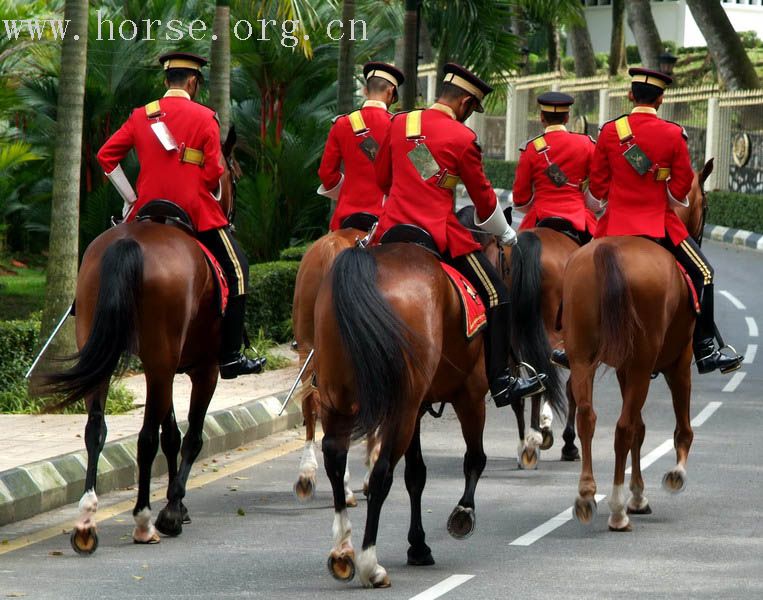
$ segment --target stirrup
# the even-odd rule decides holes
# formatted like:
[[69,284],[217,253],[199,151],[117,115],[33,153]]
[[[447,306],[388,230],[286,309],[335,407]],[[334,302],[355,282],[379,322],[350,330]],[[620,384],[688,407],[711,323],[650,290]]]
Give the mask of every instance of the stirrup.
[[356,238],[356,247],[363,248],[367,248],[374,236],[379,223],[378,219],[373,225],[365,237],[361,238]]
[[540,384],[541,388],[537,393],[538,394],[545,392],[546,390],[545,384],[543,380],[539,375],[537,371],[534,367],[529,364],[525,362],[518,362],[517,368],[521,375],[521,369],[524,368],[527,375],[529,376],[525,378],[529,381],[536,381]]
[[[734,347],[728,344],[725,344],[718,348],[718,352],[722,355],[732,359],[737,360],[737,364],[729,368],[723,369],[719,369],[722,374],[727,374],[735,371],[740,369],[743,361],[744,357],[738,353]],[[733,354],[733,355],[724,354],[724,350],[729,349]]]

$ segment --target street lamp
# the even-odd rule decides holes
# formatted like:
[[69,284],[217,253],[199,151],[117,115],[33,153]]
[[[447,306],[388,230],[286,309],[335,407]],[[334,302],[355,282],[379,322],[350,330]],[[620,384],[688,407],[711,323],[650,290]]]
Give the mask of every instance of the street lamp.
[[522,75],[524,73],[529,61],[529,57],[530,51],[528,47],[522,47],[520,50],[520,57],[518,63],[519,71]]
[[672,75],[674,70],[675,64],[677,60],[676,56],[672,55],[668,49],[664,49],[666,50],[658,56],[659,70],[663,73],[667,75]]

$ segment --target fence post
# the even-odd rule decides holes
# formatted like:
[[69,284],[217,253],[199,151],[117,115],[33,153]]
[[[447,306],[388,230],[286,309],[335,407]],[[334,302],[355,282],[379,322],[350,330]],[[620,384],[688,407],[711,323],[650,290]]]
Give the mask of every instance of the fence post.
[[609,88],[603,88],[599,90],[599,104],[598,125],[599,129],[608,119],[609,107]]
[[427,75],[427,104],[430,105],[435,102],[436,98],[437,73],[431,73]]
[[528,90],[524,89],[517,89],[515,84],[510,83],[507,87],[507,113],[506,124],[505,161],[517,161],[519,157],[518,147],[526,140],[528,125],[527,121],[528,101]]
[[712,190],[718,189],[718,184],[720,167],[719,144],[720,136],[719,127],[720,123],[719,114],[719,97],[712,97],[708,99],[707,114],[707,125],[705,156],[705,163],[712,158],[715,158],[714,169],[709,176],[706,182],[707,189]]

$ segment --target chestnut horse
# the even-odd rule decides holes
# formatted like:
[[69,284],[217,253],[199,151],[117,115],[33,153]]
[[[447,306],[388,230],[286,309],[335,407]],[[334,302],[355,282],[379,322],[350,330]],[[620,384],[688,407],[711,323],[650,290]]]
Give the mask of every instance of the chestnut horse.
[[405,480],[411,503],[408,565],[430,565],[434,563],[422,526],[421,499],[427,475],[420,444],[420,420],[425,406],[434,402],[451,402],[460,421],[466,448],[463,467],[466,482],[464,493],[448,520],[448,531],[456,538],[468,537],[475,527],[474,492],[486,462],[483,443],[487,381],[484,369],[481,334],[469,340],[464,335],[462,310],[457,293],[435,257],[417,245],[393,243],[367,249],[351,248],[338,255],[330,275],[321,284],[315,307],[315,364],[324,434],[322,446],[326,471],[332,485],[334,505],[333,545],[328,562],[330,572],[339,580],[353,579],[356,564],[343,480],[350,440],[379,430],[380,452],[370,475],[366,527],[357,566],[360,582],[367,587],[389,587],[390,579],[377,559],[376,542],[381,509],[392,483],[394,469],[401,456],[406,455]]
[[[632,527],[628,514],[651,514],[640,469],[640,455],[646,429],[641,415],[653,373],[663,373],[670,389],[676,421],[674,440],[677,463],[663,478],[663,486],[672,493],[683,491],[686,479],[686,464],[693,436],[690,420],[692,341],[695,317],[686,282],[673,256],[655,242],[640,237],[614,236],[595,240],[574,253],[568,263],[564,277],[562,326],[571,370],[570,388],[577,406],[577,422],[582,450],[582,469],[573,513],[580,522],[590,523],[596,512],[596,485],[593,474],[591,447],[596,418],[592,403],[593,381],[598,365],[604,364],[615,368],[622,395],[622,407],[615,433],[615,467],[612,493],[609,498],[610,515],[608,524],[611,531],[630,531]],[[626,500],[624,489],[625,464],[630,451],[631,457],[630,497]],[[703,211],[694,209],[689,212],[702,217],[690,223],[692,234],[702,235]],[[699,175],[699,188],[712,167],[711,163]],[[691,204],[699,206],[695,191]]]
[[[559,376],[557,370],[545,360],[551,349],[561,344],[563,335],[558,326],[558,318],[562,297],[562,285],[565,267],[572,254],[579,248],[578,244],[566,235],[548,227],[537,227],[519,232],[517,251],[509,247],[504,247],[506,270],[503,274],[511,293],[512,317],[512,344],[521,360],[528,362],[551,378],[547,390],[557,390],[561,387],[555,383]],[[541,395],[532,398],[531,428],[525,437],[523,402],[514,406],[518,423],[520,438],[518,450],[518,463],[523,469],[536,467],[539,456],[538,448],[545,450],[553,444],[553,435],[549,426],[550,414],[545,404],[541,409]],[[707,207],[704,185],[713,168],[712,157],[694,177],[687,207],[676,207],[675,211],[685,224],[691,236],[701,245]],[[579,460],[579,452],[575,444],[576,403],[568,381],[566,387],[568,407],[566,425],[563,433],[564,445],[561,451],[561,459],[568,461]]]
[[[80,554],[92,554],[98,546],[95,517],[98,503],[96,489],[98,460],[106,439],[105,406],[110,379],[133,353],[142,360],[147,387],[143,424],[138,437],[137,457],[139,472],[138,496],[133,512],[135,523],[133,538],[136,543],[156,543],[160,540],[157,530],[172,536],[182,533],[182,524],[191,522],[183,502],[191,466],[201,450],[204,419],[218,380],[218,357],[221,316],[217,305],[215,276],[195,238],[179,228],[149,221],[134,221],[111,228],[94,240],[85,251],[77,281],[76,302],[76,337],[79,350],[74,367],[45,377],[49,389],[66,394],[65,405],[84,397],[88,413],[85,437],[88,460],[84,493],[79,505],[81,513],[71,535],[71,545]],[[155,526],[151,523],[150,490],[151,468],[160,443],[168,465],[167,505],[159,512]],[[187,432],[182,441],[172,402],[173,379],[177,372],[189,373],[192,383]],[[234,203],[236,171],[228,171],[221,181],[224,209],[231,211]],[[226,166],[235,165],[231,150],[236,137],[233,132],[224,146]]]
[[[332,265],[337,255],[344,250],[355,246],[357,241],[365,237],[368,232],[353,228],[344,228],[326,234],[318,240],[307,250],[300,263],[295,283],[292,312],[293,330],[299,356],[300,367],[304,365],[314,348],[314,334],[315,328],[314,309],[319,287]],[[316,485],[316,471],[318,466],[314,439],[319,407],[317,388],[313,384],[314,365],[308,365],[302,374],[301,383],[296,397],[301,403],[306,432],[306,441],[300,462],[298,479],[293,490],[300,501],[310,500],[314,496]],[[344,475],[345,495],[348,506],[355,506],[357,502],[349,485],[349,471]],[[374,444],[373,436],[369,436],[369,457]]]

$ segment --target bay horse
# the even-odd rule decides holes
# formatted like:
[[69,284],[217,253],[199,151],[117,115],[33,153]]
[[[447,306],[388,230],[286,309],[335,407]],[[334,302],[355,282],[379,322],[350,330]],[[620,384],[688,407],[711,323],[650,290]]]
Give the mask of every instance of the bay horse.
[[[686,464],[693,436],[690,420],[692,337],[696,317],[685,279],[673,256],[655,242],[640,237],[616,236],[594,240],[573,254],[564,274],[562,325],[570,368],[570,388],[577,406],[577,423],[582,449],[581,473],[573,513],[581,523],[591,523],[596,512],[596,485],[593,473],[591,448],[596,419],[592,401],[593,381],[598,365],[605,364],[615,369],[622,396],[622,407],[615,431],[615,465],[613,487],[608,503],[611,511],[608,521],[610,531],[631,531],[630,514],[650,514],[651,509],[645,496],[640,464],[640,453],[646,429],[641,414],[653,373],[663,373],[670,389],[676,421],[674,436],[677,464],[663,476],[663,488],[673,493],[683,491],[686,481]],[[629,451],[631,456],[630,497],[626,500],[624,489],[625,465]],[[705,198],[701,186],[712,167],[711,163],[696,177],[694,188]],[[692,233],[701,236],[703,227],[695,222]],[[702,206],[705,202],[697,202],[696,191],[689,204]],[[702,215],[704,211],[694,208],[689,214]]]
[[[110,378],[121,371],[130,355],[138,355],[143,365],[147,390],[143,422],[137,445],[139,477],[137,500],[133,512],[135,523],[133,542],[149,545],[160,541],[157,531],[173,536],[181,534],[183,523],[191,523],[183,499],[190,470],[201,449],[204,418],[217,384],[221,318],[214,274],[195,238],[180,228],[145,220],[120,224],[102,233],[86,249],[78,275],[76,295],[76,362],[69,370],[45,376],[46,389],[67,395],[58,408],[84,397],[88,415],[84,438],[88,456],[84,494],[79,503],[80,515],[69,540],[78,554],[92,554],[98,547],[96,516],[98,501],[96,490],[98,460],[106,439],[105,407]],[[151,523],[150,488],[151,468],[160,444],[167,461],[169,481],[166,506],[158,514],[155,526]],[[173,378],[178,371],[189,374],[192,384],[187,431],[182,441],[172,402]],[[223,208],[228,215],[233,210],[238,169],[232,154],[236,132],[231,131],[223,147],[227,174],[221,179]]]
[[[546,373],[550,380],[547,393],[562,389],[558,382],[559,372],[547,359],[551,349],[561,345],[563,338],[558,319],[562,298],[562,285],[565,268],[570,256],[581,247],[567,235],[551,228],[541,226],[519,232],[517,248],[503,247],[506,268],[503,274],[511,294],[512,344],[520,359],[536,366],[538,370]],[[550,428],[550,414],[545,403],[541,408],[542,395],[532,397],[532,405],[530,431],[524,436],[524,402],[514,405],[519,431],[518,462],[521,468],[535,468],[540,454],[536,449],[546,450],[553,444],[553,434]],[[714,167],[711,157],[695,175],[690,193],[688,206],[674,208],[696,242],[701,245],[707,207],[704,183]],[[568,380],[566,384],[567,418],[563,434],[564,445],[561,451],[561,461],[575,461],[581,458],[575,443],[576,404]]]
[[[356,245],[357,241],[364,238],[368,232],[359,228],[347,227],[325,234],[310,246],[301,260],[295,282],[292,310],[293,330],[299,356],[300,367],[304,366],[314,348],[315,324],[314,310],[320,284],[326,276],[339,253]],[[315,444],[315,430],[320,407],[317,389],[313,383],[314,373],[314,365],[308,365],[302,375],[296,398],[301,403],[306,432],[305,445],[300,462],[298,479],[294,486],[294,493],[301,502],[313,499],[316,487],[316,472],[318,467]],[[349,483],[349,470],[344,475],[345,497],[348,506],[356,506],[357,502]],[[374,452],[375,443],[373,434],[369,436],[367,458],[372,460]],[[367,477],[363,487],[367,490]]]

